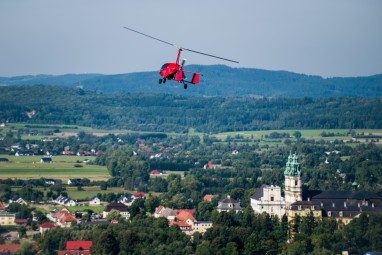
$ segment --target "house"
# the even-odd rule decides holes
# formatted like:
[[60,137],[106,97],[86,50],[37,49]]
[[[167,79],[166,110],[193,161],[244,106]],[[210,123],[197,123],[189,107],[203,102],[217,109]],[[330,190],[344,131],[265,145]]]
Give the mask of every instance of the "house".
[[134,200],[137,199],[145,199],[145,193],[143,192],[134,192],[133,194],[133,198]]
[[119,211],[120,215],[126,219],[127,219],[131,216],[130,215],[128,211],[128,206],[122,203],[110,203],[104,208],[103,213],[103,218],[106,218],[109,213],[113,210]]
[[134,199],[133,199],[132,195],[122,195],[124,196],[120,195],[122,196],[117,200],[117,203],[122,203],[128,206],[129,206],[133,203]]
[[61,205],[70,206],[76,206],[77,204],[77,202],[62,195],[58,196],[53,202],[54,202]]
[[234,155],[238,155],[239,153],[239,151],[237,150],[233,150],[231,154]]
[[169,224],[170,227],[174,225],[178,226],[182,232],[188,235],[192,235],[192,226],[186,223],[187,222],[177,221],[170,221]]
[[28,203],[23,199],[17,195],[14,195],[14,197],[13,195],[9,201],[9,203],[16,203],[24,205],[28,205]]
[[56,227],[53,223],[47,222],[48,223],[44,223],[39,226],[39,231],[41,235],[43,235],[48,231],[53,228]]
[[77,223],[77,220],[75,216],[70,213],[67,209],[62,209],[62,210],[58,212],[55,216],[55,221],[57,226],[62,227],[72,227],[70,226],[74,223]]
[[156,218],[163,217],[169,220],[169,221],[174,220],[175,220],[176,216],[176,212],[172,209],[170,208],[166,208],[162,206],[160,206],[155,209],[154,217]]
[[[171,219],[169,219],[169,226],[177,225],[180,229],[183,232],[188,235],[191,235],[196,232],[203,234],[207,231],[207,229],[212,227],[213,223],[209,221],[201,222],[197,221],[193,215],[197,212],[193,209],[174,209],[173,211],[175,212],[176,216],[175,220]],[[164,210],[163,214],[166,211]]]
[[50,151],[46,151],[46,156],[50,157],[51,156],[55,156],[59,155],[58,151],[54,150],[48,150]]
[[77,202],[71,199],[69,200],[63,205],[68,206],[76,206],[77,204]]
[[213,164],[212,161],[208,161],[204,166],[203,169],[212,169],[214,170],[219,168],[222,166],[219,164]]
[[52,158],[48,157],[44,157],[42,158],[41,158],[40,162],[43,163],[52,163]]
[[70,185],[75,186],[82,185],[82,180],[78,178],[74,179],[68,179],[68,180],[67,184]]
[[89,205],[92,206],[99,206],[101,203],[100,199],[96,196],[95,196],[89,201]]
[[46,215],[49,220],[55,222],[56,222],[56,215],[59,211],[58,209],[54,209],[51,211]]
[[213,222],[211,221],[194,221],[193,230],[194,232],[198,232],[202,234],[204,234],[208,229],[213,227]]
[[50,185],[61,184],[62,182],[61,180],[55,179],[45,179],[45,184]]
[[155,176],[161,175],[163,173],[161,173],[157,170],[152,170],[150,173],[150,175]]
[[214,197],[215,196],[211,194],[207,194],[203,197],[203,201],[213,202],[212,201],[212,200]]
[[241,204],[229,196],[227,196],[227,198],[220,200],[217,207],[217,211],[220,212],[224,212],[235,211],[236,213],[242,211],[242,207],[239,205]]
[[196,211],[193,209],[186,209],[176,210],[175,208],[174,212],[176,213],[176,217],[177,221],[182,221],[186,222],[188,220],[193,221],[191,222],[195,221],[194,213],[195,215]]
[[285,213],[285,199],[281,195],[281,189],[279,186],[267,185],[262,185],[255,193],[251,198],[251,206],[255,213],[259,213],[260,214],[264,212],[268,213],[271,217],[277,215],[280,220]]
[[0,158],[0,162],[8,162],[10,160],[7,158]]
[[0,211],[0,226],[14,226],[16,225],[15,221],[16,217],[16,214],[12,213],[4,212],[5,211]]
[[67,241],[66,244],[65,250],[62,250],[58,251],[58,255],[88,255],[90,254],[90,250],[92,245],[92,241]]

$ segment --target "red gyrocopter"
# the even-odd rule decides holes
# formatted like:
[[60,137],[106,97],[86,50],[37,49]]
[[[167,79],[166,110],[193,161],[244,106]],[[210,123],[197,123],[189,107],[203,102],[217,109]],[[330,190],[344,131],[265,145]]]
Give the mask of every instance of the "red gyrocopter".
[[186,59],[181,60],[183,61],[179,65],[180,55],[183,50],[216,58],[236,63],[240,63],[239,62],[225,58],[220,57],[193,50],[176,46],[175,44],[167,42],[149,35],[140,32],[130,28],[124,27],[126,29],[150,38],[161,42],[178,48],[177,56],[175,63],[167,63],[162,66],[159,73],[163,78],[159,78],[159,84],[164,83],[168,80],[173,80],[183,84],[185,89],[187,89],[189,83],[195,85],[199,83],[200,79],[200,74],[195,72],[191,72],[192,76],[191,80],[185,80],[186,76],[185,77],[185,72],[189,72],[183,69]]

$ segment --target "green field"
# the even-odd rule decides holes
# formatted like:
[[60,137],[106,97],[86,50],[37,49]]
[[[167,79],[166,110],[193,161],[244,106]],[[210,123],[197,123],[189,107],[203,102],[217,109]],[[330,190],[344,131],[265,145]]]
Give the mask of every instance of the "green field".
[[123,189],[125,188],[121,187],[110,187],[106,190],[101,190],[99,186],[87,186],[82,188],[84,189],[82,190],[77,190],[77,187],[66,187],[66,192],[68,193],[68,197],[75,200],[88,200],[95,196],[99,193],[103,194],[112,193],[125,193],[129,192]]
[[[49,178],[60,179],[65,181],[71,178],[87,178],[91,180],[106,180],[110,178],[110,176],[105,166],[91,165],[83,163],[77,163],[82,161],[86,158],[91,160],[95,157],[61,156],[56,156],[52,157],[52,163],[40,163],[42,156],[7,156],[1,155],[2,158],[8,158],[10,162],[0,162],[0,179],[5,179],[9,178],[16,179],[28,179]],[[77,167],[74,165],[79,165],[82,167]]]

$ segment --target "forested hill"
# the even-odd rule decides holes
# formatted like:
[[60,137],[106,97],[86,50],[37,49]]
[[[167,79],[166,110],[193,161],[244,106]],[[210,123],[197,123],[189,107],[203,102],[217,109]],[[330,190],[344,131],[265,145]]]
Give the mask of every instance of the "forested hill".
[[[145,93],[131,93],[103,94],[72,88],[42,85],[34,86],[0,86],[0,122],[23,122],[39,124],[68,124],[110,129],[127,129],[139,131],[164,132],[186,132],[191,128],[207,133],[216,132],[273,129],[325,129],[338,128],[347,129],[370,128],[382,128],[382,99],[378,98],[296,98],[270,98],[200,97],[187,97],[182,95]],[[35,115],[28,117],[26,113],[35,110]]]
[[205,66],[195,65],[189,65],[186,69],[190,71],[200,72],[203,76],[199,85],[195,86],[190,86],[188,90],[184,90],[183,86],[173,81],[160,85],[158,83],[159,76],[158,72],[147,72],[111,75],[91,74],[72,74],[57,76],[44,75],[32,76],[24,76],[8,78],[0,77],[0,85],[34,85],[38,84],[45,85],[75,86],[82,85],[85,90],[90,90],[105,93],[134,92],[135,93],[166,93],[196,96],[248,97],[291,97],[295,98],[308,97],[340,97],[344,96],[359,97],[382,97],[382,75],[377,75],[365,77],[335,78],[323,78],[319,76],[313,76],[283,71],[270,71],[258,69],[238,68],[232,68],[222,65]]

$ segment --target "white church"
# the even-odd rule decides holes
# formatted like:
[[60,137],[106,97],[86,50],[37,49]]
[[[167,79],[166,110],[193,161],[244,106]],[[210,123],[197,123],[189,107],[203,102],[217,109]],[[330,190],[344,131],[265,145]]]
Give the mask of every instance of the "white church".
[[260,214],[264,212],[268,213],[271,217],[277,215],[280,220],[293,203],[302,200],[301,196],[302,192],[301,185],[301,172],[299,167],[298,158],[296,154],[290,154],[288,159],[284,173],[285,177],[285,198],[281,196],[281,189],[279,186],[267,185],[262,185],[251,198],[251,206],[255,212]]

